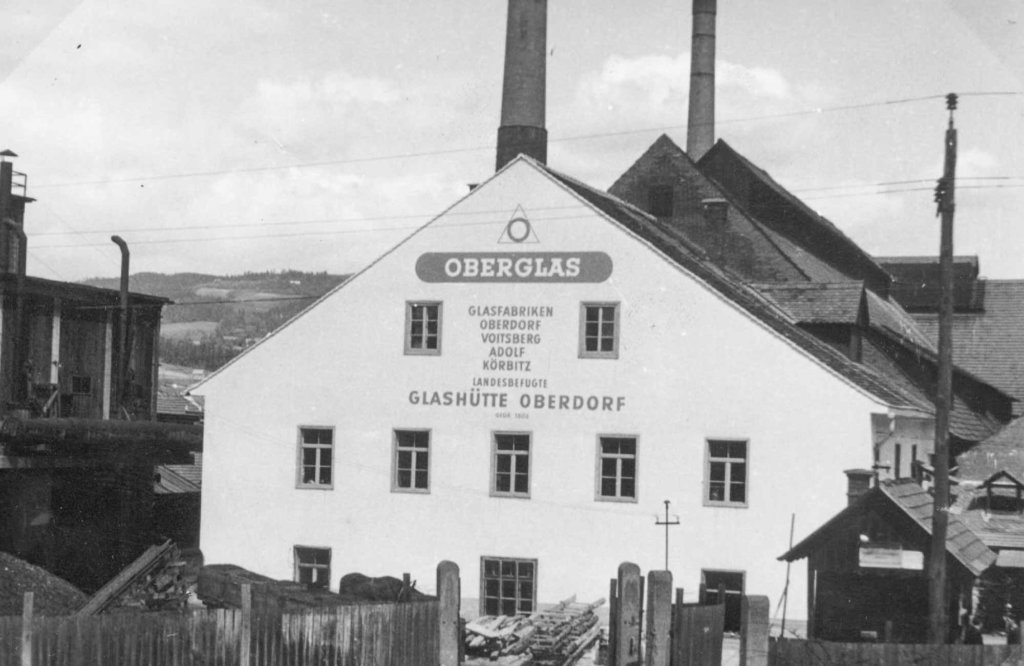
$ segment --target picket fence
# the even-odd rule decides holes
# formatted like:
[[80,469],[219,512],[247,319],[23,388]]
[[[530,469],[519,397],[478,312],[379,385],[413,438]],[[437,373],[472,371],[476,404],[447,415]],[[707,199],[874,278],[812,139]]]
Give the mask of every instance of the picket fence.
[[844,643],[791,639],[778,639],[771,642],[769,649],[769,665],[774,666],[899,666],[927,665],[960,666],[991,666],[1022,663],[1022,646],[991,645],[880,644],[876,643]]
[[278,615],[248,615],[239,610],[196,610],[182,613],[121,614],[87,617],[33,617],[25,628],[21,617],[0,617],[0,666],[239,666],[301,666],[309,664],[328,666],[439,666],[439,605],[436,599],[395,604],[362,604],[309,613]]

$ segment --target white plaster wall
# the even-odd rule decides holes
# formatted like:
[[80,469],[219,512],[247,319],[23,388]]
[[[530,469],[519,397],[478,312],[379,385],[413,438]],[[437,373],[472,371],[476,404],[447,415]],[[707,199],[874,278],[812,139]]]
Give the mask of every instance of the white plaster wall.
[[[207,382],[196,392],[207,396],[201,546],[208,563],[231,562],[280,579],[292,577],[294,544],[332,548],[332,588],[345,572],[396,576],[409,571],[425,591],[433,590],[434,566],[445,558],[461,565],[463,597],[477,597],[481,556],[537,558],[539,602],[550,602],[575,594],[583,601],[603,597],[620,561],[634,561],[645,571],[664,567],[664,529],[654,526],[667,498],[682,524],[669,532],[674,583],[694,599],[701,569],[745,570],[747,592],[768,595],[774,608],[784,585],[786,566],[775,559],[787,549],[791,514],[795,512],[797,541],[846,505],[844,469],[871,465],[870,413],[884,409],[589,208],[527,162],[517,162],[329,297]],[[553,307],[554,316],[541,322],[542,343],[526,350],[535,376],[549,380],[543,393],[624,396],[622,412],[570,412],[516,408],[520,389],[508,389],[511,418],[500,417],[497,409],[410,405],[411,390],[468,391],[490,348],[480,341],[479,319],[467,314],[471,305],[540,305]],[[429,284],[419,280],[413,266],[424,251],[606,251],[615,263],[611,278],[602,284]],[[702,502],[706,438],[749,439],[749,508],[708,508]],[[635,504],[594,501],[597,435],[638,435],[638,500]],[[491,433],[497,429],[532,432],[531,498],[515,499],[490,497]],[[391,492],[392,428],[431,428],[431,489],[428,495]],[[336,459],[334,490],[295,489],[297,426],[334,426]],[[621,346],[618,360],[578,359],[579,302],[621,302]],[[404,302],[418,299],[444,301],[443,355],[420,358],[403,354]],[[512,247],[496,243],[517,204],[523,206],[540,242]],[[788,616],[806,617],[806,564],[793,566]]]

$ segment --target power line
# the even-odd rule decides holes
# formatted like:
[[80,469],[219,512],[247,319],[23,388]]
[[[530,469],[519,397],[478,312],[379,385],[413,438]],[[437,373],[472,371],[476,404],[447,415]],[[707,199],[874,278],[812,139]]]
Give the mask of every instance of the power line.
[[[141,176],[37,184],[32,188],[41,189],[95,185],[119,184],[136,182],[208,177],[223,175],[249,173],[385,161],[491,150],[495,147],[491,144],[486,145],[422,151],[288,164],[245,167]],[[721,125],[779,119],[906,104],[943,99],[945,94],[923,96],[807,109],[789,112],[716,120],[714,124]],[[684,128],[689,125],[670,125],[666,126],[549,138],[549,143],[565,142],[658,132]],[[960,97],[981,96],[1024,96],[1024,92],[991,92],[962,93]]]
[[[252,235],[216,236],[194,236],[176,239],[149,239],[133,240],[130,245],[193,244],[199,243],[275,239],[343,235],[361,233],[385,233],[413,231],[422,227],[426,220],[423,224],[381,227],[368,227],[353,229],[334,229]],[[912,187],[873,192],[824,194],[819,196],[803,197],[806,201],[842,198],[898,194],[922,191],[933,191],[934,187]],[[34,250],[47,250],[92,247],[106,247],[107,243],[64,243],[49,245],[34,245]],[[964,190],[1008,189],[1024,188],[1024,183],[1017,185],[964,185],[957,189]],[[483,221],[447,224],[443,228],[506,224],[507,220],[500,219]],[[534,221],[546,221],[584,219],[587,215],[566,215],[538,218]],[[277,222],[268,224],[260,223],[225,225],[225,227],[237,227],[283,225],[289,222]],[[424,218],[428,216],[406,215],[393,218],[364,218],[368,220],[389,219]],[[176,231],[176,229],[145,229],[149,232]]]

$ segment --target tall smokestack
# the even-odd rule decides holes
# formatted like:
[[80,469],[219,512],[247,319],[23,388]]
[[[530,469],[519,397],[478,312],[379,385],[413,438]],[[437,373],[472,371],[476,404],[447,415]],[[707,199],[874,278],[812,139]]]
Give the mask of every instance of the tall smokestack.
[[686,151],[691,158],[696,160],[703,156],[714,144],[715,45],[716,0],[693,0],[693,21],[687,145]]
[[546,164],[547,132],[545,128],[546,49],[547,0],[509,0],[508,10],[501,119],[498,135],[496,169],[499,170],[522,152]]

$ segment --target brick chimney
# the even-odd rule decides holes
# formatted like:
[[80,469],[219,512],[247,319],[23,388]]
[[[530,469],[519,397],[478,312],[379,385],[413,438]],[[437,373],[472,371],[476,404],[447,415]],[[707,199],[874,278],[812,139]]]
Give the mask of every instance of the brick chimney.
[[715,31],[717,4],[716,0],[693,0],[693,10],[691,53],[691,67],[688,116],[687,154],[695,161],[701,158],[714,144],[715,86]]
[[547,151],[547,132],[545,128],[546,80],[546,34],[547,0],[509,0],[508,10],[501,117],[501,124],[498,130],[496,170],[500,169],[522,152],[542,163],[546,163]]
[[850,469],[844,471],[848,479],[848,489],[847,493],[848,501],[848,505],[852,504],[860,497],[866,493],[871,489],[874,472],[868,469]]

